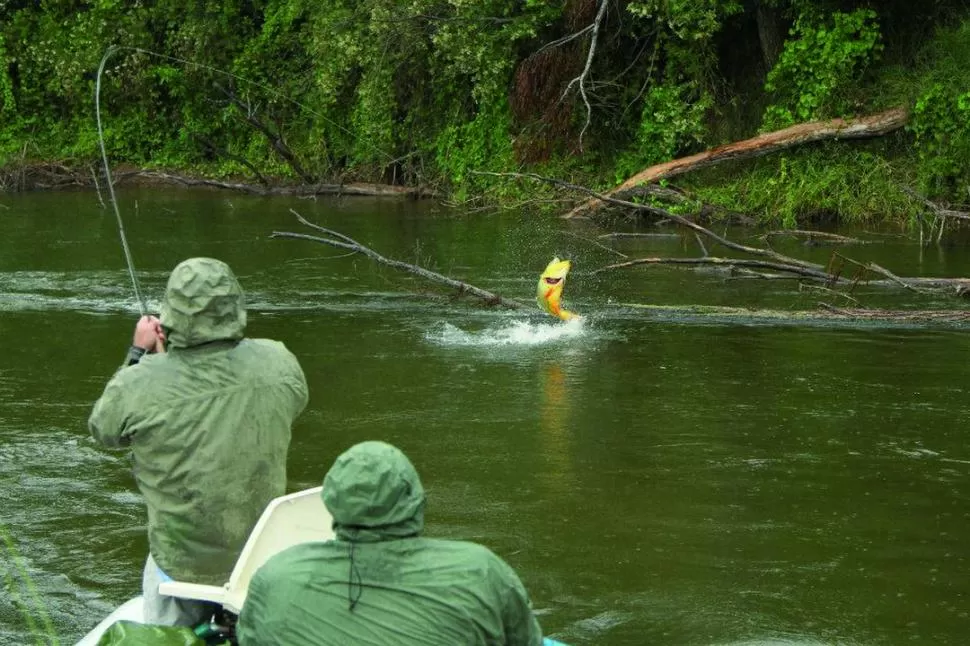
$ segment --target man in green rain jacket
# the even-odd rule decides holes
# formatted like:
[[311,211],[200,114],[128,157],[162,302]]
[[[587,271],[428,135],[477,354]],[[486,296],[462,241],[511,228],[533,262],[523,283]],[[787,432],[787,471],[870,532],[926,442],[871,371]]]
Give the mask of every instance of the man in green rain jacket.
[[324,479],[322,498],[332,517],[337,540],[300,544],[275,555],[254,574],[236,631],[241,646],[411,646],[415,645],[468,646],[536,646],[542,643],[540,627],[532,611],[527,591],[511,567],[488,549],[475,543],[422,538],[425,493],[414,467],[401,451],[384,442],[363,442],[340,455]]
[[109,382],[88,420],[92,435],[107,447],[131,447],[134,477],[147,505],[150,550],[143,579],[146,624],[192,625],[204,619],[205,605],[158,595],[158,583],[169,579],[220,586],[227,581],[245,541],[269,500],[285,493],[287,454],[293,421],[307,405],[307,383],[297,359],[278,341],[244,338],[246,315],[243,292],[229,266],[212,258],[192,258],[177,265],[168,282],[159,320],[144,316],[136,327],[134,343],[126,363]]

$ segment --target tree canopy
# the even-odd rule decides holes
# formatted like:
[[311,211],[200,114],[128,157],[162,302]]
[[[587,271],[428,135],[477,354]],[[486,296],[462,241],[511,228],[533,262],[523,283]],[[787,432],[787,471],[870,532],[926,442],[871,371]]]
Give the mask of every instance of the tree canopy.
[[[302,182],[356,180],[437,186],[462,197],[499,189],[496,178],[471,171],[533,170],[607,187],[649,165],[801,121],[859,115],[902,104],[912,109],[912,122],[904,135],[878,146],[851,151],[847,164],[890,165],[901,183],[910,183],[930,197],[966,202],[970,176],[970,11],[960,0],[863,2],[854,0],[530,0],[254,0],[226,2],[211,0],[10,0],[0,4],[0,165],[35,159],[90,164],[98,155],[93,100],[96,70],[108,47],[118,47],[107,62],[100,95],[107,148],[113,161],[224,176],[287,178]],[[824,146],[786,163],[808,167],[832,163]],[[777,160],[745,171],[778,176]],[[738,178],[721,176],[714,184],[723,188]]]

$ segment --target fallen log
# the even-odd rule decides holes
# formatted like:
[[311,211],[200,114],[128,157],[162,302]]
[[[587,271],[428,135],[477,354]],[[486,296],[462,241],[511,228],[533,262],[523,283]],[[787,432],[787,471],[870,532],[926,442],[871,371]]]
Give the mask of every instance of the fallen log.
[[[715,165],[725,161],[757,157],[803,144],[830,139],[853,139],[880,136],[901,128],[908,121],[909,111],[902,106],[878,114],[852,119],[835,119],[804,123],[744,140],[724,145],[690,156],[654,165],[634,175],[604,195],[621,199],[638,186]],[[587,214],[599,208],[603,201],[594,197],[574,208],[562,217],[571,218]]]
[[795,265],[789,263],[747,259],[736,259],[706,256],[701,258],[685,258],[643,257],[609,265],[594,270],[594,274],[641,265],[669,264],[674,265],[711,265],[727,268],[746,268],[769,269],[780,271],[808,278],[822,283],[850,283],[848,280],[814,268]]
[[337,184],[307,184],[295,186],[268,186],[203,179],[199,179],[155,171],[135,171],[122,177],[139,177],[173,182],[186,186],[200,186],[232,190],[262,196],[288,196],[311,197],[320,195],[391,196],[419,198],[436,196],[434,192],[420,187],[416,188],[392,185],[361,183]]
[[[860,273],[850,279],[844,277],[838,272],[793,264],[782,261],[769,261],[705,256],[698,258],[643,257],[604,266],[594,270],[593,274],[645,265],[705,265],[734,270],[746,269],[769,270],[779,271],[789,275],[804,278],[830,286],[854,286],[860,283],[871,286],[888,287],[898,286],[918,293],[947,292],[954,296],[966,298],[970,293],[970,278],[901,277],[896,275],[875,263],[865,263],[844,258],[848,263],[858,266]],[[865,275],[869,272],[886,277],[881,279],[867,279]],[[775,278],[780,276],[757,274],[762,278]]]
[[965,328],[970,326],[970,310],[892,310],[836,307],[820,302],[816,310],[787,311],[737,307],[696,305],[680,306],[633,303],[617,303],[612,306],[639,311],[649,317],[665,320],[686,321],[701,320],[705,322],[744,323],[758,323],[768,325],[830,325],[834,322],[863,325],[907,326],[917,325],[922,326],[930,325]]
[[864,240],[828,232],[808,230],[794,230],[782,230],[770,231],[760,236],[761,240],[767,241],[775,237],[790,237],[801,238],[805,240],[806,244],[834,244],[849,245],[856,244],[861,245],[872,244],[872,241]]

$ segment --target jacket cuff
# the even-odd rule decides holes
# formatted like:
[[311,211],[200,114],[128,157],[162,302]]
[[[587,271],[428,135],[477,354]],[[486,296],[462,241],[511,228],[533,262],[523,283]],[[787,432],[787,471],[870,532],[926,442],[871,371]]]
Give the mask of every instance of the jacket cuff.
[[129,366],[137,364],[148,351],[143,348],[132,345],[128,351],[125,362],[125,366]]

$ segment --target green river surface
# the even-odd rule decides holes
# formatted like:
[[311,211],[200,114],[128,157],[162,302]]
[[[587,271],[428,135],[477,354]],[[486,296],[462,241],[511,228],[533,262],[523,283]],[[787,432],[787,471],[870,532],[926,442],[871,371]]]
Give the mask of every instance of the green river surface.
[[[157,307],[169,270],[186,257],[208,254],[230,263],[248,294],[250,336],[280,339],[300,358],[310,386],[310,405],[295,425],[289,460],[290,490],[318,485],[335,457],[357,441],[379,438],[398,445],[411,457],[429,490],[426,535],[480,541],[511,563],[526,584],[546,634],[574,645],[953,645],[970,643],[970,399],[966,396],[970,335],[961,327],[708,316],[684,310],[643,310],[623,304],[730,305],[810,311],[824,295],[796,290],[791,281],[732,280],[712,271],[655,267],[594,274],[592,270],[622,258],[595,243],[632,255],[699,255],[693,237],[598,239],[610,228],[552,218],[461,212],[424,202],[368,198],[318,199],[258,198],[216,191],[121,187],[119,198],[136,266],[151,309]],[[137,594],[147,546],[143,504],[134,487],[126,456],[93,445],[85,425],[92,405],[125,353],[138,314],[112,213],[93,192],[0,195],[0,521],[3,533],[0,644],[72,643],[120,603]],[[490,310],[413,276],[321,244],[268,238],[274,229],[313,233],[294,220],[292,208],[393,258],[413,262],[533,305],[521,311]],[[873,235],[874,244],[841,250],[904,275],[970,276],[970,250],[964,242],[923,248],[915,240]],[[536,277],[555,254],[575,260],[565,299],[586,320],[563,325],[534,308]],[[911,293],[861,286],[856,295],[868,306],[914,305]],[[778,249],[825,263],[832,249],[779,241]],[[947,305],[923,299],[918,307]]]

